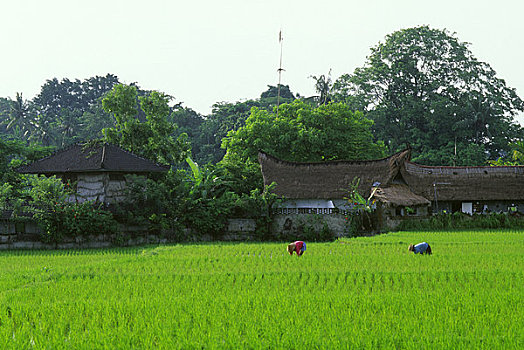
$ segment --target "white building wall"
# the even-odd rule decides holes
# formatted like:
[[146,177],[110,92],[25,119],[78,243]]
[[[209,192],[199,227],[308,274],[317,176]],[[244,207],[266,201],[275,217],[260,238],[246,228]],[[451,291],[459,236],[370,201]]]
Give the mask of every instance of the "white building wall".
[[[295,200],[286,200],[279,205],[278,208],[288,208],[286,209],[295,208],[306,208],[325,209],[329,209],[336,208],[342,210],[352,210],[354,206],[353,204],[344,199],[327,200],[313,199],[299,199]],[[374,210],[377,206],[373,203],[372,207]]]
[[287,200],[281,203],[279,207],[286,208],[335,208],[333,201],[329,200],[311,199],[298,199],[296,200]]

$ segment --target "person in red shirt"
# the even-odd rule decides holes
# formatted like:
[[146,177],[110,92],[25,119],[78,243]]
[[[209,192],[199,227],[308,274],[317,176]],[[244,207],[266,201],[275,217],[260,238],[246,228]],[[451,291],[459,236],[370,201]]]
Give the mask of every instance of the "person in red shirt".
[[306,243],[302,241],[296,241],[292,243],[291,243],[287,246],[287,250],[290,255],[293,255],[293,252],[296,252],[298,256],[301,256],[304,252],[306,249]]

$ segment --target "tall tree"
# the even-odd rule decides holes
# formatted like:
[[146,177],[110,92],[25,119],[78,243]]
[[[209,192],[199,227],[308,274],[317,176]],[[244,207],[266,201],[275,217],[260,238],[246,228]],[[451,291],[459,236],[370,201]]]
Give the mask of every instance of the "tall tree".
[[31,104],[40,126],[37,137],[43,144],[52,144],[61,147],[78,141],[91,139],[99,137],[102,129],[114,125],[111,117],[100,108],[100,99],[118,83],[118,78],[110,73],[105,76],[95,76],[82,81],[77,79],[72,81],[66,78],[60,81],[56,78],[48,80],[42,87],[40,92],[33,100]]
[[[350,104],[354,108],[364,110],[375,122],[373,130],[377,138],[385,141],[392,150],[399,149],[409,142],[414,149],[417,161],[428,164],[467,165],[478,165],[507,151],[508,140],[514,140],[519,134],[519,128],[514,118],[518,112],[524,110],[524,103],[517,95],[514,89],[507,87],[505,81],[499,78],[489,64],[477,60],[469,49],[467,43],[463,43],[447,31],[421,26],[395,32],[387,36],[384,42],[374,47],[364,66],[355,70],[353,74],[341,76],[334,84],[334,99]],[[455,144],[458,152],[455,158]]]
[[362,159],[373,159],[384,155],[385,148],[383,144],[374,142],[370,129],[373,123],[359,112],[352,112],[345,104],[335,103],[320,106],[316,108],[302,101],[281,105],[278,116],[274,113],[256,108],[252,109],[251,114],[244,126],[235,131],[231,131],[223,141],[223,146],[227,151],[226,158],[236,158],[246,162],[256,162],[258,151],[263,150],[282,159],[293,161],[316,161]]
[[11,103],[9,99],[0,97],[0,136],[3,135],[7,135],[8,133],[6,127],[9,122],[9,117],[10,105]]
[[22,93],[16,93],[16,99],[14,100],[8,99],[6,104],[7,104],[6,118],[4,121],[7,130],[17,130],[17,132],[22,134],[23,137],[27,139],[31,136],[31,132],[35,129],[35,123],[30,112],[29,105],[27,101],[22,98]]
[[56,78],[48,80],[42,87],[40,92],[32,101],[37,112],[42,115],[55,117],[60,115],[64,111],[81,111],[80,115],[91,107],[97,104],[97,100],[103,96],[114,87],[113,86],[119,83],[117,77],[108,73],[105,77],[97,76],[89,78],[83,81],[77,79],[73,81],[66,78],[60,81]]
[[[277,104],[278,86],[268,85],[268,89],[260,94],[260,99],[249,100],[241,102],[232,103],[222,102],[214,104],[211,115],[210,114],[200,126],[200,140],[197,140],[199,152],[195,154],[195,159],[201,163],[217,163],[224,157],[225,151],[221,148],[222,140],[230,131],[236,130],[243,126],[246,120],[249,116],[253,107],[255,107],[270,111],[274,109]],[[295,98],[288,85],[280,85],[280,104],[292,102]]]
[[277,104],[278,96],[280,94],[280,98],[279,100],[280,104],[292,102],[296,98],[290,89],[289,85],[280,85],[280,93],[279,91],[279,85],[277,84],[276,86],[268,85],[268,89],[261,93],[259,101],[262,107],[267,109],[271,108]]
[[372,159],[383,156],[385,148],[383,144],[374,142],[370,129],[372,122],[364,117],[361,112],[352,112],[346,105],[333,103],[316,107],[305,101],[297,100],[289,104],[280,105],[278,116],[275,109],[271,111],[259,108],[253,108],[249,117],[243,126],[236,130],[231,130],[223,140],[222,147],[226,149],[226,155],[218,164],[224,171],[224,176],[244,193],[248,193],[252,190],[262,188],[263,181],[257,159],[258,151],[262,150],[282,159],[293,161],[316,161],[360,159]]
[[77,135],[78,140],[83,140],[85,141],[102,137],[102,130],[106,128],[114,127],[115,123],[114,118],[110,114],[105,112],[102,106],[101,98],[99,102],[92,106],[79,117],[77,126],[78,125],[79,129]]
[[311,76],[311,78],[315,80],[315,89],[318,94],[320,94],[316,97],[318,105],[330,103],[332,99],[331,95],[333,84],[331,77],[331,69],[327,75],[323,74],[319,76]]
[[[167,120],[171,112],[169,105],[170,97],[155,90],[144,96],[138,96],[136,86],[117,84],[102,100],[104,110],[114,116],[116,123],[114,127],[104,129],[103,131],[106,141],[116,144],[132,152],[163,164],[170,165],[178,163],[186,158],[190,148],[186,134],[182,134],[175,138],[176,126]],[[141,121],[139,117],[141,110],[145,115],[147,120]]]
[[200,162],[200,158],[197,160],[196,156],[200,157],[202,144],[201,141],[201,126],[205,120],[203,116],[190,108],[179,105],[176,105],[173,110],[169,118],[169,122],[178,126],[176,132],[176,136],[183,134],[186,134],[191,145],[191,158]]

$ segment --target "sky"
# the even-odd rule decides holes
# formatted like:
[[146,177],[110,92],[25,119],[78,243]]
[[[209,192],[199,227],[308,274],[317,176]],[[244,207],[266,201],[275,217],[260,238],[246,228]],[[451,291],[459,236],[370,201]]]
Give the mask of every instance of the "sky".
[[315,94],[312,75],[330,74],[333,80],[364,65],[371,49],[394,31],[422,25],[455,33],[459,41],[471,43],[470,48],[476,58],[489,64],[506,83],[524,99],[524,0],[443,0],[437,1],[415,0],[287,0],[88,0],[0,0],[0,33],[2,48],[0,56],[0,97],[14,98],[19,91],[28,100],[38,94],[45,81],[52,78],[85,79],[98,75],[114,74],[124,83],[136,83],[144,89],[157,90],[174,96],[176,100],[204,115],[209,114],[214,102],[233,102],[256,98],[271,85],[277,85],[280,50],[278,36],[281,29],[283,34],[282,53],[283,65],[282,84],[289,85],[292,92],[308,97]]

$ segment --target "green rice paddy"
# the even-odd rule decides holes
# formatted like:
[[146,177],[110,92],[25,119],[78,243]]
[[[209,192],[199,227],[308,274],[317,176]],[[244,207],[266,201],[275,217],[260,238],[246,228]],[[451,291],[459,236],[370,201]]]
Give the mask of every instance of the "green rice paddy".
[[[0,253],[0,349],[116,349],[273,348],[351,348],[524,349],[524,231],[467,231],[462,232],[404,232],[325,243],[309,243],[303,257],[288,256],[285,243],[227,243],[74,251],[16,251]],[[433,256],[414,255],[407,250],[408,244],[429,241],[433,250]]]

